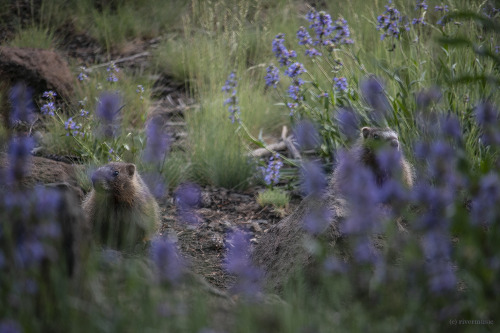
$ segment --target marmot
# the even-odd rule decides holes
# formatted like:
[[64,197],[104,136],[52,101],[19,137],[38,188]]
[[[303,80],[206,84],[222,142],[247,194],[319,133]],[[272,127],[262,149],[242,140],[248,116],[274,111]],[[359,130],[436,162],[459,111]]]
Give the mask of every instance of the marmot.
[[159,207],[157,202],[136,170],[136,165],[129,163],[113,162],[97,169],[92,176],[93,189],[84,200],[83,208],[93,231],[94,238],[103,245],[120,250],[131,250],[136,249],[136,245],[143,244],[159,229],[160,224]]
[[[355,163],[358,163],[374,173],[376,184],[380,186],[388,179],[394,176],[381,166],[376,154],[384,149],[393,149],[400,151],[400,145],[397,133],[389,128],[381,128],[363,127],[361,130],[361,136],[353,147],[348,153]],[[398,158],[399,168],[390,168],[397,171],[397,175],[405,185],[409,188],[413,187],[414,177],[414,173],[413,168],[401,153]],[[345,172],[353,171],[342,165],[341,160],[333,174],[332,185],[337,191],[340,184],[345,177]]]

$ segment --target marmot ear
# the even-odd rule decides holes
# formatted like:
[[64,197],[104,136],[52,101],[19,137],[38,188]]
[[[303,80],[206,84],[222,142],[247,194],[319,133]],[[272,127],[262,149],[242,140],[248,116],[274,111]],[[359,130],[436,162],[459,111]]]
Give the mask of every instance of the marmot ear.
[[129,176],[133,176],[135,172],[136,168],[136,166],[135,165],[130,163],[131,164],[127,164],[126,168],[129,175]]
[[370,132],[371,128],[369,127],[363,127],[361,130],[362,134],[365,139],[367,138]]

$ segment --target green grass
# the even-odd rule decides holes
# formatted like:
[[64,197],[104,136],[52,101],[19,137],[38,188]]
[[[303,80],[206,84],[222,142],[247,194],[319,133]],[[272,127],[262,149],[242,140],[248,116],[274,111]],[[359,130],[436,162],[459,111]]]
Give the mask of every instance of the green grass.
[[285,208],[289,205],[290,198],[289,194],[279,189],[268,189],[258,193],[256,200],[260,205],[264,207],[269,205],[278,208]]
[[32,26],[18,31],[16,35],[7,44],[14,47],[29,48],[52,49],[56,48],[56,42],[54,34],[51,30],[41,28],[36,26]]

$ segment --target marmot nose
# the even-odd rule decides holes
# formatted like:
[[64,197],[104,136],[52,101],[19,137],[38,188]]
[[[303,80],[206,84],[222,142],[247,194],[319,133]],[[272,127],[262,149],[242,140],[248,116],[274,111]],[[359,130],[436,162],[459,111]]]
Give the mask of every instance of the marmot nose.
[[399,143],[397,139],[393,139],[390,141],[390,145],[395,148],[398,148],[399,147]]

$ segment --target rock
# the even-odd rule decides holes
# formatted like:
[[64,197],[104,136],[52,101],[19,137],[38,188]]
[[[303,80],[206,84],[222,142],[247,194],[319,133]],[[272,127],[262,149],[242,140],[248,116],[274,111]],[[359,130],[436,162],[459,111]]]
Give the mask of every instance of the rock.
[[[81,166],[74,165],[56,161],[42,157],[32,156],[31,158],[30,173],[21,182],[24,187],[33,187],[38,184],[47,184],[64,183],[76,196],[80,200],[82,200],[84,195],[78,180],[78,172],[84,172]],[[8,165],[8,159],[6,154],[0,154],[0,171],[9,166]]]
[[62,97],[67,100],[71,99],[73,91],[73,84],[75,79],[71,72],[67,63],[57,52],[50,50],[27,48],[23,48],[4,46],[0,46],[0,77],[11,86],[21,81],[25,82],[28,86],[34,89],[39,93],[48,90],[54,90]]

